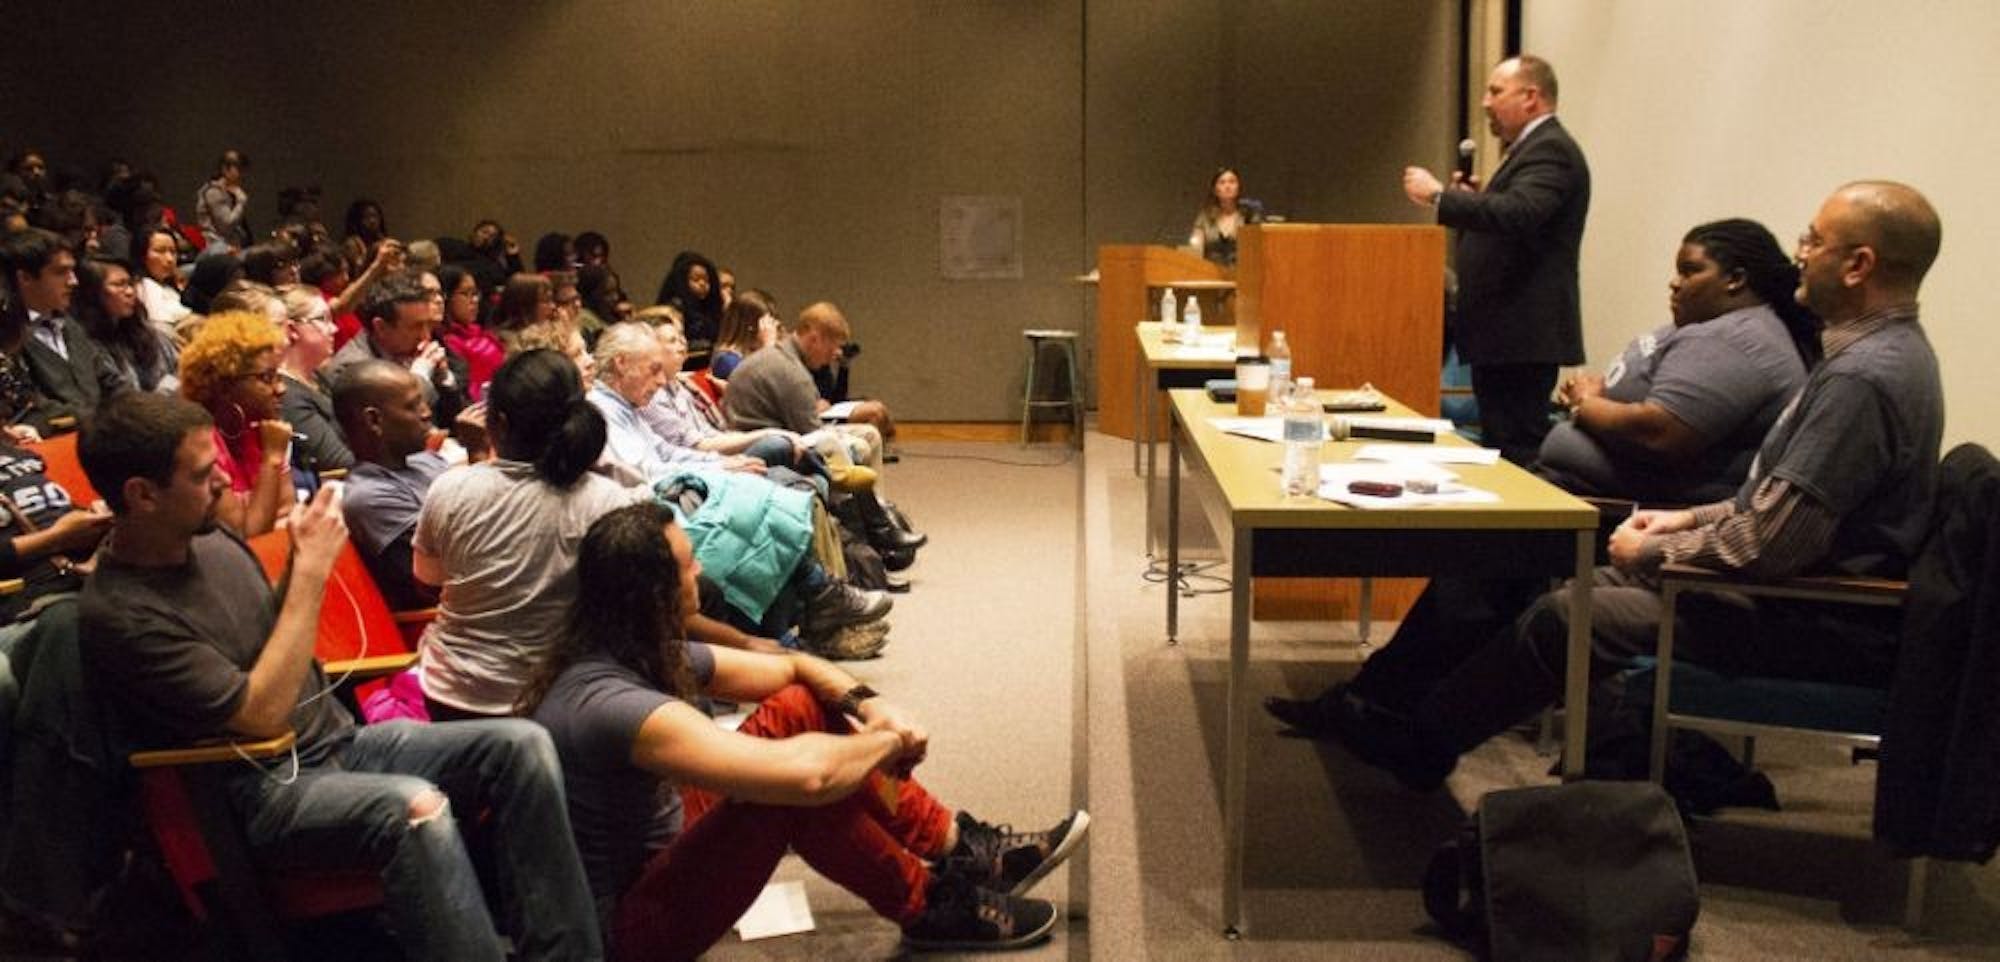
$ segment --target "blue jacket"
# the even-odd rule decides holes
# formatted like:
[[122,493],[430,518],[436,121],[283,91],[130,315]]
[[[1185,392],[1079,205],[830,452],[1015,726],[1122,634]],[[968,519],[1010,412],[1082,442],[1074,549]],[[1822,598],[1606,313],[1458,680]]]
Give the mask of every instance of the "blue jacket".
[[726,602],[753,620],[761,620],[780,589],[790,580],[812,542],[812,494],[782,487],[752,475],[702,471],[677,473],[654,483],[655,498],[686,506],[679,493],[702,493],[701,504],[686,516],[685,526],[704,572],[723,588]]

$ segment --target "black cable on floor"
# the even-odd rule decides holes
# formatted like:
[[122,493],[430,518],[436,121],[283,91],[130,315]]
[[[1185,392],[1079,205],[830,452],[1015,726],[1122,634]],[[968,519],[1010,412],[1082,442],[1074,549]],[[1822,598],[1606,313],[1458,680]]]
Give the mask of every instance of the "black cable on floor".
[[[1201,595],[1226,593],[1231,589],[1228,578],[1215,572],[1226,566],[1222,561],[1189,562],[1180,563],[1178,574],[1173,579],[1175,589],[1185,598]],[[1167,562],[1163,559],[1153,559],[1142,574],[1142,581],[1155,584],[1164,583],[1168,580]],[[1196,587],[1197,582],[1209,587]]]

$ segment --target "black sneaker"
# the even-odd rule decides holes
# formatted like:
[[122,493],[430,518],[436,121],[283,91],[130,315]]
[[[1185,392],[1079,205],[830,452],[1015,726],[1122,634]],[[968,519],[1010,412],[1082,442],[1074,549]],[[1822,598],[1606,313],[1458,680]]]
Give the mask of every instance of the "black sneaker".
[[989,891],[962,872],[957,862],[934,874],[926,895],[926,906],[922,915],[903,929],[904,942],[912,948],[944,950],[984,950],[1021,948],[1045,940],[1055,926],[1056,910],[1050,902]]
[[1082,840],[1087,831],[1090,819],[1086,811],[1079,809],[1043,832],[1016,833],[1007,825],[989,825],[962,811],[956,817],[959,833],[959,845],[946,857],[951,863],[963,864],[966,874],[992,890],[1012,895],[1023,895],[1066,859]]

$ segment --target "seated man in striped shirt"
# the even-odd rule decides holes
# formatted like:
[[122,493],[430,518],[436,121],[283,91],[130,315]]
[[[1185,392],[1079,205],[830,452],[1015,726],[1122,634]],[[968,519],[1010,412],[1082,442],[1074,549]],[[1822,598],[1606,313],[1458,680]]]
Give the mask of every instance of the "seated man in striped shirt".
[[[1638,512],[1609,537],[1610,566],[1597,569],[1591,595],[1592,675],[1601,678],[1653,649],[1662,610],[1655,572],[1670,561],[1761,579],[1816,572],[1903,577],[1930,528],[1943,419],[1943,401],[1936,358],[1917,319],[1918,286],[1939,251],[1939,216],[1920,192],[1899,183],[1858,181],[1839,188],[1826,200],[1799,241],[1799,301],[1822,317],[1824,359],[1766,437],[1748,478],[1733,498],[1685,510]],[[1304,734],[1331,737],[1419,791],[1440,786],[1459,756],[1558,698],[1565,673],[1569,595],[1567,588],[1544,594],[1526,607],[1436,604],[1437,584],[1354,680],[1306,700],[1267,698],[1266,711]],[[1729,672],[1881,686],[1893,671],[1899,614],[1889,610],[1826,612],[1787,601],[1702,593],[1682,600],[1676,608],[1679,657]]]

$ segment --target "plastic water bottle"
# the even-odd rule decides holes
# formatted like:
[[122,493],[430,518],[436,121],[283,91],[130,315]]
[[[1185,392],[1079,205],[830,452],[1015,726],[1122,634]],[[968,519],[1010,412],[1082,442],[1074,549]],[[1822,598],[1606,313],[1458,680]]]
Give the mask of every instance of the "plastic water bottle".
[[1168,343],[1179,343],[1181,330],[1173,325],[1177,318],[1177,307],[1175,291],[1170,287],[1163,290],[1160,300],[1158,320],[1162,327],[1162,338]]
[[1182,310],[1183,339],[1184,343],[1193,344],[1200,340],[1200,330],[1202,319],[1199,301],[1191,295],[1185,299]]
[[1282,405],[1290,398],[1292,378],[1292,356],[1284,332],[1274,329],[1266,355],[1270,365],[1270,380],[1266,415],[1277,413],[1282,410]]
[[1284,452],[1282,476],[1283,492],[1288,496],[1308,496],[1316,493],[1319,480],[1319,456],[1324,437],[1324,429],[1320,406],[1314,391],[1314,379],[1303,376],[1295,382],[1282,399]]

